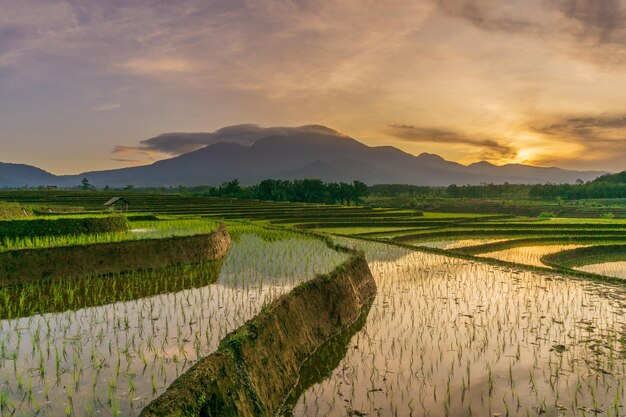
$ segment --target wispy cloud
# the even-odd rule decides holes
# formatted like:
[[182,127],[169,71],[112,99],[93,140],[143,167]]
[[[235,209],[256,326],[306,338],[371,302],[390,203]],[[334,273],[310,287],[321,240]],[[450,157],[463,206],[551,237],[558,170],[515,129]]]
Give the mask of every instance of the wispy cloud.
[[451,145],[458,144],[467,145],[481,149],[480,155],[485,159],[493,160],[491,159],[501,160],[504,158],[512,158],[517,154],[516,149],[501,140],[479,136],[474,136],[467,134],[439,128],[425,127],[403,124],[390,124],[388,127],[393,135],[402,140],[413,142],[438,143]]
[[508,14],[503,4],[499,4],[490,0],[436,0],[436,3],[443,12],[449,15],[461,18],[466,20],[478,28],[489,31],[497,31],[517,33],[536,32],[538,29],[538,25],[529,20],[519,17],[521,14]]
[[155,58],[151,59],[145,58],[138,58],[130,60],[121,66],[129,69],[130,71],[142,74],[176,73],[183,73],[192,71],[194,67],[192,63],[187,60],[178,58]]
[[120,104],[118,103],[105,103],[95,107],[95,110],[98,111],[109,111],[114,110],[120,107]]
[[465,20],[477,28],[488,31],[520,35],[533,36],[545,46],[566,54],[571,58],[604,66],[626,64],[626,8],[622,0],[557,0],[553,1],[537,0],[513,1],[506,2],[490,0],[436,0],[441,12]]
[[[579,155],[579,159],[585,160],[619,159],[626,161],[626,116],[622,114],[614,115],[605,115],[560,116],[543,125],[533,126],[533,130],[541,134],[584,149]],[[626,163],[622,161],[622,167],[626,170]]]
[[128,164],[129,163],[133,165],[138,165],[143,164],[147,161],[140,159],[136,159],[116,158],[110,158],[110,160],[117,162]]
[[[339,1],[201,0],[160,1],[86,0],[0,0],[0,121],[5,135],[16,142],[1,150],[4,158],[27,160],[33,147],[52,150],[54,141],[72,146],[84,143],[86,130],[99,153],[99,168],[109,163],[108,151],[124,137],[127,146],[115,150],[114,155],[145,161],[183,153],[224,140],[247,144],[259,137],[253,127],[213,131],[218,127],[238,123],[258,122],[267,125],[301,125],[317,121],[350,133],[372,145],[398,144],[411,153],[433,151],[451,159],[527,160],[521,154],[576,162],[575,150],[598,148],[586,153],[617,168],[623,165],[610,156],[600,159],[601,149],[617,145],[597,139],[619,137],[617,128],[579,127],[579,132],[548,126],[578,122],[551,116],[557,114],[619,113],[623,106],[623,92],[626,87],[626,0],[343,0]],[[71,162],[78,169],[90,169],[91,161],[83,155]],[[389,120],[410,121],[413,129],[385,127]],[[185,132],[189,131],[210,133],[167,133],[136,143],[132,142],[159,132]],[[67,160],[49,164],[50,169],[67,170]],[[69,113],[76,123],[49,124],[49,119],[65,120]],[[592,131],[586,143],[580,135],[585,129]],[[573,137],[569,146],[562,137]]]
[[117,157],[109,159],[118,162],[131,162],[135,164],[152,162],[156,159],[160,159],[163,155],[158,152],[155,152],[150,150],[134,147],[117,145],[111,152],[113,154],[117,156]]

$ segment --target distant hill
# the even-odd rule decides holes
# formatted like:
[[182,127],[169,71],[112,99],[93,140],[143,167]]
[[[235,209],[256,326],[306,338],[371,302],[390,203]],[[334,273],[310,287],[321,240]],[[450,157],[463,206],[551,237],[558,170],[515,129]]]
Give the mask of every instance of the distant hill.
[[32,166],[22,164],[0,163],[0,187],[14,187],[33,186],[53,184],[58,182],[59,177],[43,170]]
[[[205,147],[149,165],[102,171],[96,171],[67,176],[55,176],[36,168],[23,165],[0,164],[0,187],[27,185],[56,185],[63,186],[78,185],[83,177],[87,177],[91,183],[99,187],[107,185],[117,187],[129,184],[140,186],[215,185],[236,178],[245,186],[269,178],[278,179],[317,178],[327,181],[346,181],[359,180],[369,184],[397,183],[442,186],[451,184],[510,183],[573,183],[578,179],[590,181],[605,173],[592,171],[575,171],[514,164],[498,166],[485,162],[476,163],[468,166],[445,160],[437,155],[425,153],[415,156],[390,146],[371,147],[322,126],[294,128],[255,128],[254,137],[246,134],[245,141],[240,140],[236,126],[219,130],[225,132],[217,143],[213,134]],[[168,140],[167,147],[176,145],[176,137],[160,136],[160,140]],[[199,134],[194,138],[204,138]]]
[[626,184],[626,171],[622,171],[622,172],[614,174],[606,174],[601,176],[597,178],[593,181],[594,183],[605,182],[624,184]]

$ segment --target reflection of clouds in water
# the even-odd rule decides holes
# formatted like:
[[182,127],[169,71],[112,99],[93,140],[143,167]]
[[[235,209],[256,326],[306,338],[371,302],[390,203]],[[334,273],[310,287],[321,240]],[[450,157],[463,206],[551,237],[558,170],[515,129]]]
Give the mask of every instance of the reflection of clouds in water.
[[336,236],[332,236],[333,241],[338,244],[354,249],[364,251],[367,259],[371,262],[376,261],[390,261],[398,259],[412,252],[410,250],[397,246],[387,245],[380,243],[362,240],[358,239],[354,239]]
[[619,261],[615,262],[608,262],[595,264],[585,265],[580,267],[574,268],[581,271],[599,274],[614,277],[626,279],[626,261]]
[[476,256],[483,257],[487,257],[505,261],[528,265],[546,267],[541,261],[541,257],[556,253],[566,250],[574,249],[584,247],[584,245],[541,245],[539,246],[521,246],[494,252],[482,253]]
[[525,272],[417,252],[389,261],[369,262],[377,282],[378,293],[363,330],[353,337],[346,356],[335,369],[330,378],[308,389],[299,400],[294,412],[295,416],[342,416],[355,411],[379,416],[438,415],[527,415],[536,415],[540,409],[547,415],[567,414],[560,406],[578,414],[579,407],[609,409],[618,397],[622,403],[626,398],[623,383],[626,360],[618,354],[624,347],[620,344],[626,313],[626,293],[620,287]]
[[285,285],[296,285],[305,278],[311,278],[316,274],[330,272],[334,267],[347,259],[347,255],[329,249],[323,241],[316,239],[302,239],[292,238],[271,242],[267,242],[254,235],[242,235],[233,245],[237,250],[229,250],[225,258],[219,280],[222,285],[247,287],[251,286],[284,284]]
[[[75,415],[85,415],[89,406],[97,412],[108,413],[113,409],[108,402],[108,391],[120,408],[120,415],[130,416],[137,415],[143,406],[167,387],[170,383],[198,360],[214,351],[222,338],[258,313],[262,307],[288,291],[300,282],[311,278],[317,273],[328,272],[347,257],[337,253],[318,240],[288,239],[269,243],[251,235],[245,235],[233,243],[223,264],[218,284],[123,302],[59,313],[40,315],[14,320],[0,320],[0,389],[24,412],[34,412],[37,403],[42,405],[41,415],[57,416],[64,415],[69,385],[72,390]],[[33,402],[23,402],[19,399],[27,395],[22,387],[32,386]],[[44,369],[45,378],[38,377],[38,372],[30,373],[30,369]],[[15,364],[11,356],[14,351],[16,355]]]
[[447,250],[451,249],[467,247],[474,246],[491,243],[502,242],[508,239],[462,239],[460,240],[451,240],[429,241],[420,241],[412,242],[416,245],[442,249]]

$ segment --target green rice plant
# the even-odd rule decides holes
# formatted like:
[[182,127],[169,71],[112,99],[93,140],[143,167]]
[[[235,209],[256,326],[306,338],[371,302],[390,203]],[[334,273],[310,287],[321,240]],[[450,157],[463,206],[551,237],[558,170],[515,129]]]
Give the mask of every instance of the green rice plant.
[[187,236],[212,233],[218,223],[208,220],[190,219],[186,220],[154,221],[133,223],[133,229],[126,228],[118,231],[110,232],[94,232],[87,234],[75,234],[45,235],[41,236],[29,235],[18,237],[12,237],[0,234],[0,251],[24,249],[32,249],[65,246],[78,246],[102,243],[113,243],[131,240],[154,239],[181,236]]
[[[132,416],[140,413],[132,399],[139,397],[146,401],[160,394],[176,376],[187,370],[196,360],[211,353],[225,335],[256,314],[262,307],[302,282],[320,273],[329,272],[348,256],[329,248],[324,240],[282,230],[268,230],[258,236],[247,232],[260,230],[258,226],[244,226],[223,261],[219,262],[96,278],[60,280],[45,285],[33,284],[0,289],[0,311],[7,311],[6,317],[0,319],[0,351],[12,352],[14,359],[0,357],[0,374],[6,377],[6,382],[0,380],[0,391],[8,387],[8,401],[19,405],[19,413],[32,413],[36,403],[45,403],[47,398],[54,400],[41,409],[40,415],[63,415],[66,411],[62,402],[53,401],[61,395],[76,406],[89,403],[94,405],[93,414],[126,415]],[[24,369],[43,369],[43,373],[54,376],[50,385],[47,378],[33,378],[31,391]],[[19,401],[18,379],[23,390],[32,392],[32,403]],[[47,349],[49,353],[48,359],[43,352]]]
[[[405,251],[383,244],[341,239],[345,243],[365,250],[378,286],[378,295],[362,330],[351,339],[350,345],[359,347],[349,350],[329,377],[310,386],[293,406],[293,416],[339,416],[345,413],[342,402],[333,399],[348,399],[351,408],[364,414],[381,415],[439,414],[444,415],[533,415],[542,414],[579,415],[581,407],[592,410],[615,402],[615,388],[626,375],[626,360],[610,353],[622,349],[618,336],[622,330],[621,317],[626,316],[626,295],[620,287],[588,281],[570,280],[555,274],[538,274],[427,253]],[[384,395],[365,394],[372,387],[383,387]],[[418,410],[409,405],[409,398],[418,398]],[[578,382],[589,375],[597,375],[584,384]],[[439,395],[438,386],[445,386],[445,395]],[[590,325],[584,323],[593,323],[592,333],[586,330]],[[617,396],[623,398],[623,388]]]

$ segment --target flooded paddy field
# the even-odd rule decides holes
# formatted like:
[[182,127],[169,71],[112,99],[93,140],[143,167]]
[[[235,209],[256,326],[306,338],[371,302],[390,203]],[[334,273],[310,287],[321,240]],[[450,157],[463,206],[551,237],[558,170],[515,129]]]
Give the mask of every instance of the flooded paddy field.
[[64,281],[45,290],[50,298],[67,300],[66,304],[75,309],[62,311],[63,301],[35,303],[39,289],[30,286],[1,289],[4,316],[0,321],[0,416],[90,416],[94,415],[135,416],[151,400],[163,392],[171,382],[199,359],[214,351],[223,337],[257,314],[263,306],[316,274],[328,272],[346,259],[346,255],[335,252],[318,239],[308,239],[284,233],[271,235],[272,240],[265,240],[242,229],[218,267],[190,266],[173,270],[192,278],[180,280],[180,287],[176,287],[177,277],[169,276],[163,279],[164,285],[156,289],[144,280],[154,280],[159,274],[153,271],[132,273],[132,279],[115,278],[114,285],[99,284],[102,301],[97,296],[83,303],[71,300],[85,294]]
[[449,240],[430,241],[416,242],[413,243],[417,246],[422,246],[442,249],[447,250],[480,245],[501,242],[506,241],[502,239],[460,239],[454,240],[453,238]]
[[370,243],[363,246],[378,286],[378,294],[362,328],[342,348],[346,352],[339,361],[328,348],[326,356],[314,358],[321,370],[325,361],[333,363],[332,371],[316,381],[286,407],[284,415],[303,416],[538,416],[622,416],[626,414],[626,287],[517,270]]
[[[410,210],[127,193],[135,213],[125,213],[129,229],[112,233],[21,237],[0,240],[0,252],[206,234],[224,221],[234,241],[225,259],[163,269],[80,279],[65,279],[0,288],[0,416],[134,416],[200,359],[214,352],[223,337],[257,314],[261,308],[317,273],[329,272],[347,258],[317,240],[289,228],[345,235],[355,235],[355,239],[337,238],[337,242],[364,250],[379,288],[375,301],[349,331],[330,340],[303,366],[301,382],[285,404],[284,415],[329,416],[625,416],[626,344],[626,287],[527,270],[547,254],[587,245],[624,244],[626,224],[616,220],[518,218],[513,216],[424,213]],[[104,193],[64,192],[59,195],[28,192],[5,193],[8,197],[40,199],[95,214],[100,210]],[[625,270],[620,260],[581,267],[606,276],[620,276]],[[503,256],[520,267],[514,269],[482,263],[479,256]],[[511,247],[514,240],[537,239],[531,245]],[[428,254],[402,245],[429,245]],[[359,236],[379,242],[358,241]]]
[[592,264],[582,266],[574,268],[581,271],[588,272],[613,277],[621,278],[626,280],[626,261],[617,261],[613,262],[608,262]]
[[526,265],[546,267],[541,261],[542,256],[557,253],[563,251],[584,247],[584,245],[543,245],[539,246],[520,246],[508,249],[498,251],[478,254],[479,257],[487,257],[504,261]]

